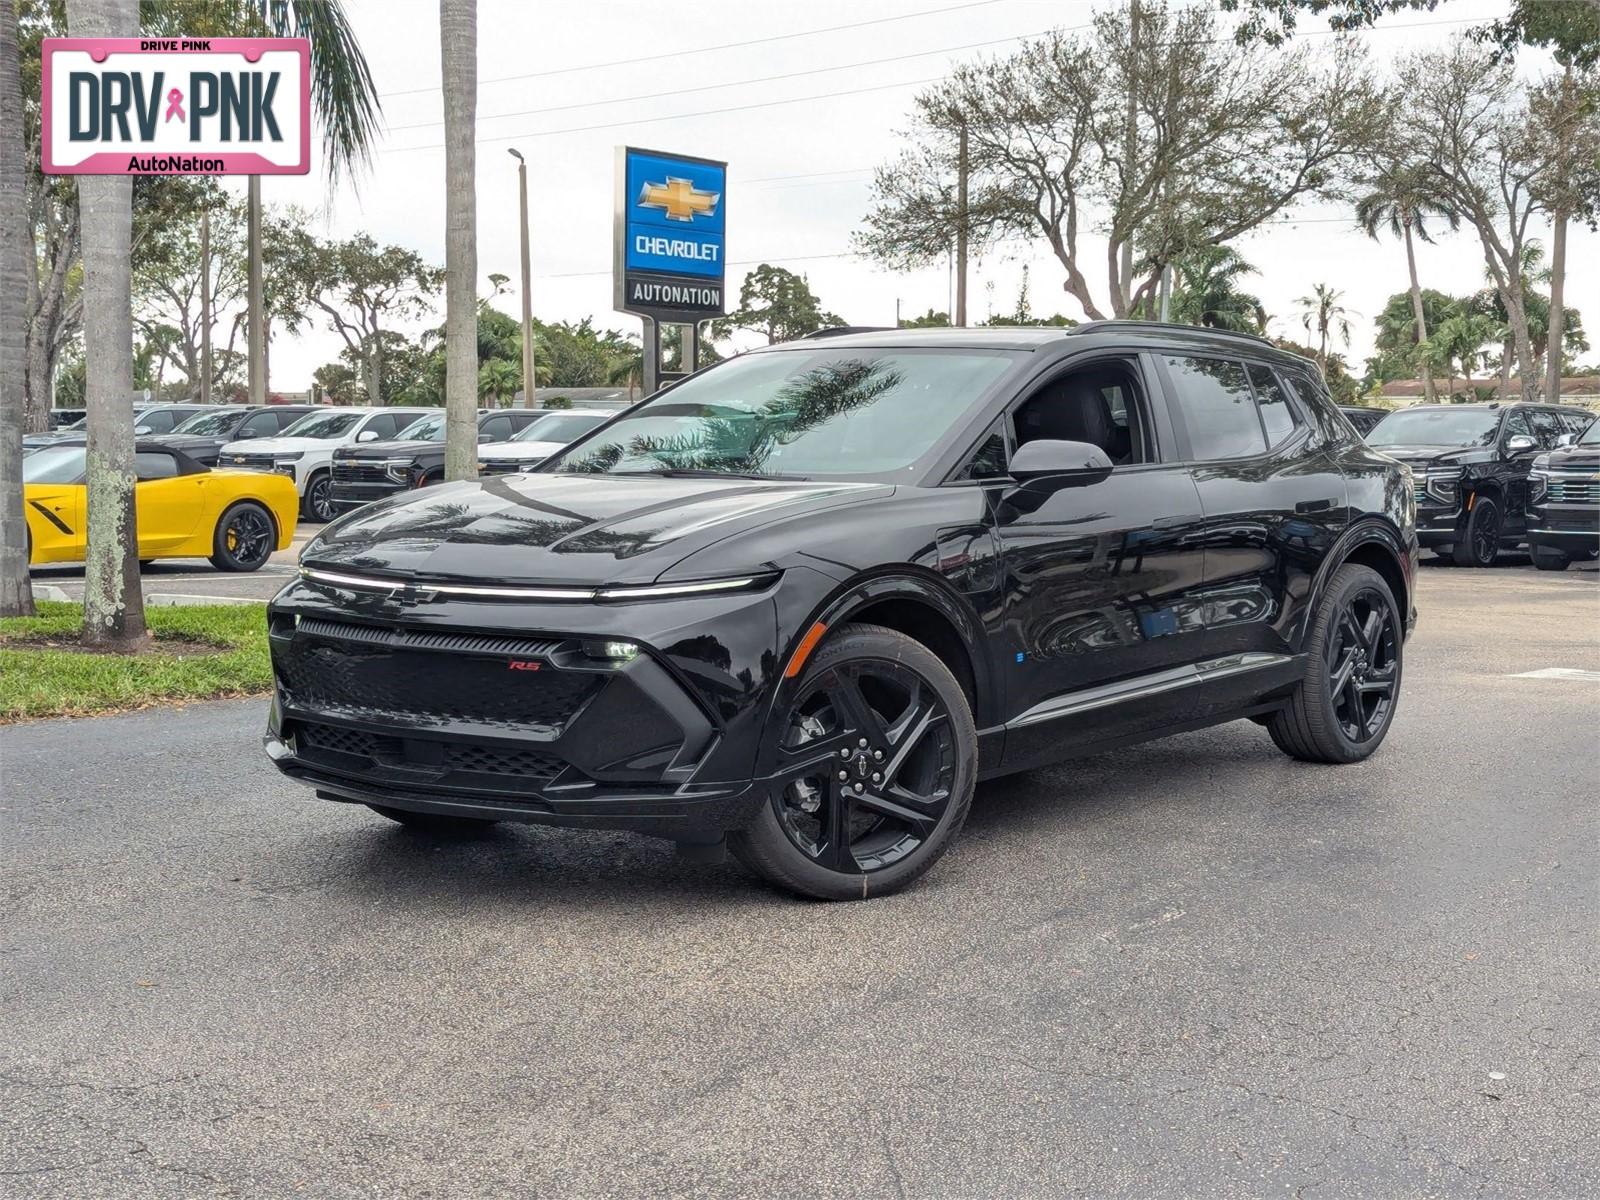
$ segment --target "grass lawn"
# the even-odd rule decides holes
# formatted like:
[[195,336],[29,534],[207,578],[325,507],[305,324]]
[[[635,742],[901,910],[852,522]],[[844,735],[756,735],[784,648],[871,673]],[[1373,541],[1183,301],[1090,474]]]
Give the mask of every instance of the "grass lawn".
[[0,721],[127,710],[171,700],[189,700],[263,693],[270,689],[271,677],[264,605],[155,607],[147,609],[147,621],[155,642],[151,648],[134,656],[86,652],[71,648],[81,626],[81,604],[40,601],[35,618],[0,618]]

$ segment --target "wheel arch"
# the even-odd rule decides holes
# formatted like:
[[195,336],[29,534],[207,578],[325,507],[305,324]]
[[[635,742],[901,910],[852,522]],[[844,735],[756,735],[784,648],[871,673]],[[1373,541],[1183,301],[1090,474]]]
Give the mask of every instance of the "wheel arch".
[[1388,522],[1376,516],[1358,522],[1343,533],[1325,558],[1315,578],[1305,610],[1307,618],[1298,636],[1303,641],[1312,624],[1311,616],[1320,607],[1334,573],[1342,564],[1351,563],[1372,568],[1385,580],[1393,595],[1400,613],[1403,627],[1409,628],[1414,590],[1412,575],[1406,568],[1408,556],[1401,533]]
[[980,650],[987,640],[977,614],[942,580],[931,573],[903,567],[895,572],[855,579],[833,593],[804,626],[796,630],[782,661],[788,664],[811,629],[821,622],[831,634],[850,624],[875,624],[900,632],[925,646],[948,667],[966,694],[978,728],[993,724],[997,705],[989,663]]
[[231,510],[238,505],[246,503],[254,504],[265,512],[272,527],[273,535],[273,545],[275,550],[281,540],[283,527],[274,505],[268,498],[252,493],[241,493],[226,498],[222,502],[212,523],[210,537],[214,539],[223,521]]

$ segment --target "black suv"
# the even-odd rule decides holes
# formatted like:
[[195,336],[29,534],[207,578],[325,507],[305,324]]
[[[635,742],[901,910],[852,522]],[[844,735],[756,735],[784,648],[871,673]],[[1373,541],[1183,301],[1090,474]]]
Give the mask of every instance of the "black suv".
[[[426,415],[400,431],[396,440],[353,444],[333,451],[330,502],[335,513],[346,513],[376,500],[409,490],[441,483],[444,477],[445,414],[443,410]],[[507,441],[531,423],[551,413],[545,409],[488,410],[478,414],[478,442],[495,443]]]
[[236,406],[203,409],[184,420],[167,435],[150,439],[176,450],[205,465],[216,467],[221,446],[232,442],[278,436],[283,430],[308,413],[317,411],[317,406],[307,404]]
[[1461,566],[1492,567],[1499,550],[1517,547],[1527,538],[1531,472],[1535,458],[1581,432],[1594,417],[1584,409],[1541,405],[1487,403],[1418,405],[1389,414],[1367,437],[1368,445],[1409,465],[1413,470],[1419,543]]
[[1600,421],[1592,420],[1576,440],[1568,440],[1553,451],[1535,458],[1531,475],[1527,537],[1536,567],[1546,570],[1563,570],[1575,559],[1594,559],[1600,552]]
[[265,747],[278,766],[328,799],[362,803],[404,824],[440,832],[504,820],[628,830],[669,838],[694,857],[719,857],[725,846],[766,879],[813,897],[858,898],[903,887],[937,860],[962,826],[978,780],[1241,717],[1257,720],[1288,755],[1311,762],[1352,763],[1378,748],[1399,704],[1404,639],[1412,627],[1416,545],[1409,471],[1365,446],[1333,404],[1313,364],[1246,335],[1133,322],[1093,322],[1070,330],[981,328],[843,334],[764,348],[704,369],[605,423],[532,472],[442,486],[339,518],[305,547],[299,576],[271,602],[268,623],[276,686]]

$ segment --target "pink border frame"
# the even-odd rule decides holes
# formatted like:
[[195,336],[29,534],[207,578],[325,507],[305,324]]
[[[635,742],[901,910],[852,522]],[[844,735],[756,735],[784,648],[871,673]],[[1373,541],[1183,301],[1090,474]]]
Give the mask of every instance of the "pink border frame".
[[[42,172],[49,175],[87,174],[110,175],[147,174],[290,175],[309,174],[311,137],[309,39],[296,38],[46,38],[42,40]],[[127,160],[135,156],[182,156],[185,151],[101,151],[74,165],[57,164],[52,160],[51,111],[53,56],[58,51],[87,51],[95,62],[104,62],[109,54],[239,53],[249,62],[258,62],[263,53],[291,51],[300,59],[301,93],[300,151],[298,164],[276,165],[257,153],[244,151],[205,153],[203,157],[217,159],[223,164],[219,172],[178,171],[152,172],[127,170]],[[176,41],[179,48],[144,49],[145,42]],[[206,41],[208,50],[183,50],[183,41]]]

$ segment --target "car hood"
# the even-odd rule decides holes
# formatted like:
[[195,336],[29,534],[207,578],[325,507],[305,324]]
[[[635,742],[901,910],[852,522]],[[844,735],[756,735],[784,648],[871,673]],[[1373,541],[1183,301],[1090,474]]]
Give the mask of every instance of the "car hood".
[[429,452],[443,453],[443,442],[424,440],[396,440],[390,441],[371,442],[341,446],[335,456],[343,460],[356,459],[362,460],[373,459],[377,460]]
[[342,443],[337,439],[325,439],[298,437],[277,437],[273,438],[258,438],[229,442],[220,448],[223,454],[244,453],[289,453],[316,450],[330,450]]
[[[533,474],[505,476],[432,488],[368,506],[332,523],[304,549],[303,564],[337,571],[514,585],[651,582],[684,558],[715,543],[780,520],[805,518],[822,509],[892,495],[895,489],[883,484]],[[733,542],[727,554],[727,574],[762,569],[773,564],[744,560]]]
[[514,442],[498,443],[481,447],[479,455],[480,461],[540,461],[557,453],[568,443],[551,441],[539,441],[537,442]]
[[1456,466],[1491,461],[1493,457],[1491,452],[1480,447],[1456,447],[1431,445],[1397,445],[1391,446],[1373,447],[1382,453],[1409,465],[1423,465]]
[[1549,455],[1549,468],[1553,470],[1580,471],[1589,470],[1600,470],[1600,446],[1575,446],[1552,451]]
[[[193,455],[197,452],[205,452],[217,449],[225,444],[229,444],[229,439],[224,436],[170,434],[151,437],[147,440]],[[255,440],[237,443],[240,446],[254,444]]]

